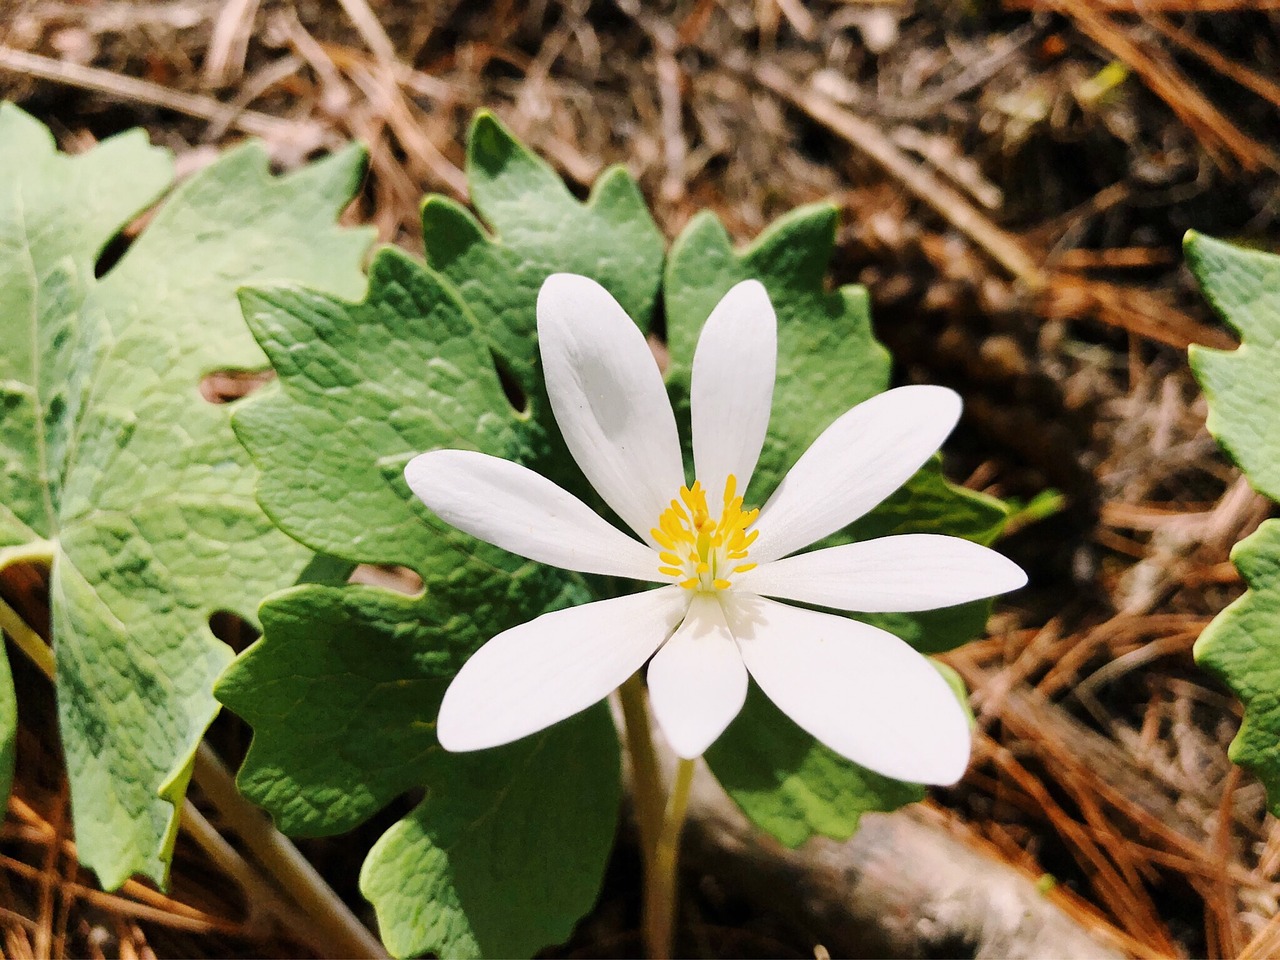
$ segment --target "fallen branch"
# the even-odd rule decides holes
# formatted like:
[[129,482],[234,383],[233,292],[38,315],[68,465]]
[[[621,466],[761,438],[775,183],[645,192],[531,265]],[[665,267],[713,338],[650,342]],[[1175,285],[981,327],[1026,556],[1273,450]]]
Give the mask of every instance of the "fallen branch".
[[1242,131],[1233,123],[1186,78],[1171,58],[1162,50],[1141,45],[1102,12],[1097,4],[1082,0],[1045,0],[1040,6],[1058,12],[1072,20],[1080,31],[1135,72],[1152,91],[1163,100],[1197,138],[1208,154],[1221,165],[1228,154],[1246,170],[1255,172],[1265,167],[1280,171],[1280,159],[1270,148]]
[[866,814],[857,833],[845,843],[817,837],[795,850],[785,848],[752,827],[703,766],[695,777],[685,838],[686,863],[710,871],[741,894],[779,914],[796,916],[832,955],[921,957],[963,955],[1012,958],[1053,956],[1122,957],[1127,953],[1099,938],[1067,915],[1030,880],[1003,862],[983,855],[938,825],[929,823],[909,807],[891,814]]
[[223,121],[245,133],[262,138],[277,149],[286,148],[290,155],[303,156],[324,144],[327,133],[320,125],[309,121],[286,120],[257,111],[242,110],[226,121],[227,105],[213,98],[174,90],[155,83],[101,69],[64,61],[0,45],[0,69],[101,93],[126,102],[140,102],[211,121]]
[[911,158],[873,123],[841,107],[809,86],[801,84],[777,67],[766,63],[754,70],[759,83],[828,128],[894,176],[916,198],[932,208],[1033,292],[1046,287],[1047,278],[1034,257],[1016,238],[995,224],[961,194]]
[[[854,837],[842,842],[819,836],[792,850],[756,829],[727,795],[702,761],[695,767],[681,854],[684,870],[709,872],[735,893],[775,915],[796,917],[798,925],[831,955],[855,957],[929,957],[962,954],[977,957],[1024,958],[1054,956],[1117,958],[1143,952],[1142,946],[1101,920],[1090,930],[1072,917],[1032,880],[1007,863],[965,842],[914,805],[889,814],[867,813]],[[653,746],[668,783],[676,766],[676,756],[656,730]],[[615,722],[620,722],[620,704],[613,699]]]

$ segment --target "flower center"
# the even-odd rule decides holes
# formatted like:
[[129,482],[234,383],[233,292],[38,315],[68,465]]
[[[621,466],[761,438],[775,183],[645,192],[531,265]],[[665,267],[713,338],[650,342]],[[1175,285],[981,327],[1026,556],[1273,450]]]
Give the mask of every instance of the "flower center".
[[707,506],[705,490],[698,480],[690,487],[681,487],[679,495],[660,516],[658,526],[650,532],[661,547],[659,572],[677,579],[680,586],[690,590],[707,591],[724,590],[731,585],[731,576],[753,569],[757,564],[741,562],[748,557],[748,549],[758,535],[758,531],[746,532],[759,514],[759,509],[742,511],[742,497],[736,495],[736,478],[731,473],[726,480],[721,516],[716,520],[712,520]]

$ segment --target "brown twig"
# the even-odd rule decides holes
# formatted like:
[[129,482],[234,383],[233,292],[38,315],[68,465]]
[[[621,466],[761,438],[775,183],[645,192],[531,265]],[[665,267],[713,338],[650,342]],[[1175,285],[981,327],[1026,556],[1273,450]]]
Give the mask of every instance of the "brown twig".
[[1043,5],[1071,18],[1082,32],[1137,73],[1152,91],[1159,96],[1197,137],[1208,154],[1220,163],[1229,155],[1249,171],[1256,171],[1264,167],[1280,171],[1280,158],[1272,150],[1239,129],[1185,77],[1174,62],[1162,51],[1144,47],[1134,40],[1124,28],[1114,22],[1087,0],[1043,0]]
[[1047,277],[1032,256],[1016,238],[996,225],[965,197],[908,157],[875,124],[837,105],[808,86],[803,85],[774,65],[765,63],[755,69],[754,75],[759,83],[831,130],[856,149],[877,163],[900,182],[917,199],[933,209],[1033,292],[1046,287]]
[[[1280,0],[1087,0],[1087,6],[1090,10],[1108,13],[1144,15],[1155,12],[1182,13],[1214,13],[1280,10]],[[1029,11],[1055,9],[1057,0],[1003,0],[1003,8],[1012,11]]]
[[203,69],[204,84],[213,87],[221,87],[237,81],[244,73],[245,59],[254,19],[261,0],[227,0],[214,22],[213,33],[207,49]]
[[1145,21],[1171,41],[1191,53],[1222,74],[1276,106],[1280,108],[1280,85],[1264,74],[1229,59],[1211,45],[1197,38],[1188,29],[1178,29],[1166,17],[1150,16]]
[[[140,102],[211,121],[219,119],[225,111],[225,105],[210,97],[173,90],[159,84],[97,68],[63,61],[7,47],[0,47],[0,69],[94,91],[125,101]],[[320,145],[323,140],[322,132],[317,125],[308,122],[288,120],[251,110],[243,110],[236,115],[231,126],[275,144],[288,143],[304,153]]]

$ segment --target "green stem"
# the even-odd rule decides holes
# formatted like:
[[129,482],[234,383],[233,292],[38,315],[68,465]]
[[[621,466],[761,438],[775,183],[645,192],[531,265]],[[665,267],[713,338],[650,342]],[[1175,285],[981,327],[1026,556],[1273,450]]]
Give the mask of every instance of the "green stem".
[[289,927],[294,936],[310,936],[306,943],[321,956],[329,949],[329,944],[319,938],[319,932],[292,901],[288,901],[260,874],[257,868],[243,857],[203,815],[190,799],[184,799],[182,814],[182,827],[216,865],[240,885],[246,905],[247,917],[244,925],[251,931],[270,931],[270,918],[292,917]]
[[620,689],[628,751],[631,763],[633,798],[643,860],[643,927],[647,953],[654,960],[668,960],[673,948],[679,840],[686,814],[694,767],[693,761],[679,760],[670,796],[664,801],[664,787],[653,743],[643,684],[638,673],[628,679]]
[[674,783],[652,859],[646,871],[644,913],[645,936],[651,960],[668,960],[672,955],[677,889],[679,842],[685,819],[694,770],[694,761],[682,759],[678,763]]
[[[0,629],[9,636],[23,653],[51,680],[55,674],[56,664],[53,652],[49,644],[10,606],[0,598]],[[54,555],[54,543],[48,540],[37,540],[26,544],[11,546],[0,549],[0,573],[13,564],[28,564],[47,568],[52,566]]]
[[230,773],[207,745],[201,742],[196,754],[193,778],[229,827],[244,840],[252,854],[304,912],[312,924],[313,934],[318,934],[332,955],[365,958],[384,958],[388,955],[379,941],[355,916],[293,844],[273,827],[268,817],[241,796]]
[[56,666],[53,650],[8,604],[0,599],[0,630],[9,635],[20,650],[52,681],[55,674]]
[[638,672],[624,682],[619,691],[623,713],[628,754],[631,764],[633,801],[646,873],[655,850],[662,827],[665,790],[652,740],[643,684]]

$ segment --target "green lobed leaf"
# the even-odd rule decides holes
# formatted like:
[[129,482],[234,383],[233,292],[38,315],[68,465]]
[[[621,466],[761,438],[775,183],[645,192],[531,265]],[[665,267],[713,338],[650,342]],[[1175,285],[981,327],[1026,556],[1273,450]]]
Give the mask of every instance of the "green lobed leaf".
[[525,396],[530,422],[530,466],[584,497],[594,498],[565,451],[550,413],[538,359],[535,305],[540,286],[550,273],[569,272],[590,276],[606,287],[643,330],[651,326],[666,245],[634,181],[623,167],[610,167],[599,177],[585,203],[578,202],[551,168],[522,144],[488,112],[481,111],[472,124],[467,153],[470,194],[483,222],[456,201],[437,195],[427,197],[422,208],[425,251],[429,265],[453,283],[476,318],[497,360]]
[[[1273,422],[1280,395],[1275,373],[1280,358],[1280,257],[1244,249],[1190,232],[1185,243],[1187,261],[1211,304],[1224,320],[1240,334],[1244,343],[1234,352],[1192,346],[1189,361],[1209,403],[1208,430],[1244,471],[1252,486],[1274,500],[1280,500],[1280,442]],[[1198,639],[1194,651],[1196,662],[1218,674],[1245,703],[1244,721],[1230,748],[1231,759],[1255,772],[1266,788],[1271,811],[1280,814],[1280,522],[1271,520],[1234,547],[1232,557],[1249,590],[1217,616]]]
[[584,903],[592,903],[598,891],[600,864],[611,848],[620,791],[620,773],[616,734],[606,705],[600,704],[524,742],[471,755],[435,753],[428,765],[429,797],[374,844],[361,872],[361,891],[375,904],[388,949],[398,957],[429,953],[454,958],[523,956],[568,938]]
[[[550,272],[571,270],[597,277],[638,317],[651,315],[660,277],[663,244],[633,182],[619,169],[605,174],[585,205],[575,200],[553,172],[484,113],[473,126],[467,161],[473,196],[494,237],[466,209],[437,197],[423,204],[429,269],[393,250],[380,251],[372,265],[367,300],[355,304],[293,286],[245,291],[245,315],[279,375],[279,385],[245,403],[234,420],[238,434],[262,470],[258,500],[281,528],[310,547],[354,562],[408,566],[424,580],[422,595],[406,598],[379,589],[300,587],[267,600],[262,609],[264,636],[229,669],[217,687],[218,696],[255,726],[255,738],[238,781],[246,795],[264,805],[287,831],[312,835],[350,829],[405,789],[426,784],[430,799],[375,848],[362,874],[362,887],[375,903],[384,940],[397,953],[431,949],[445,955],[528,953],[563,936],[595,900],[611,840],[618,799],[616,737],[583,736],[566,724],[506,749],[507,764],[561,764],[510,785],[486,754],[440,758],[433,723],[445,685],[468,655],[490,636],[552,609],[591,598],[582,579],[514,557],[444,526],[409,493],[401,475],[409,457],[443,447],[478,449],[566,478],[570,472],[537,371],[534,305],[541,283]],[[494,792],[511,789],[501,816],[462,823],[462,811],[488,809]],[[522,838],[505,863],[492,862],[515,821]],[[537,875],[551,851],[574,868]],[[499,371],[512,377],[526,404],[509,402]],[[572,828],[561,812],[598,804]],[[446,839],[465,825],[465,843]]]
[[746,498],[749,503],[762,503],[791,466],[827,425],[854,405],[888,388],[890,366],[889,352],[873,337],[865,288],[847,285],[830,294],[826,289],[826,272],[834,246],[837,209],[827,202],[799,208],[778,219],[741,252],[734,250],[726,230],[711,212],[698,213],[672,245],[663,288],[671,362],[666,375],[680,423],[687,423],[691,364],[701,326],[722,296],[737,282],[755,277],[765,285],[778,319],[777,383],[766,441]]
[[298,587],[271,597],[260,610],[265,641],[252,645],[216,685],[217,698],[255,727],[248,760],[237,778],[241,793],[270,810],[279,828],[295,836],[326,835],[352,829],[399,794],[421,783],[429,755],[439,751],[434,732],[435,712],[449,678],[456,669],[453,655],[430,646],[433,632],[417,622],[420,600],[374,588],[319,587]]
[[1274,375],[1280,358],[1280,256],[1245,249],[1191,232],[1184,243],[1187,262],[1213,308],[1243,338],[1242,346],[1230,352],[1193,345],[1188,353],[1191,365],[1209,404],[1208,428],[1212,435],[1245,472],[1253,487],[1274,501],[1280,501],[1280,433],[1274,429],[1274,412],[1280,403],[1280,380]]
[[171,161],[137,132],[110,139],[81,157],[59,155],[46,128],[13,106],[0,107],[0,168],[12,173],[0,190],[0,328],[6,348],[0,359],[0,547],[0,567],[20,559],[50,559],[52,620],[60,726],[67,763],[79,855],[109,889],[138,872],[165,884],[180,804],[197,743],[216,712],[211,683],[232,655],[208,628],[210,615],[224,609],[252,619],[260,596],[295,579],[308,554],[273,528],[253,499],[253,466],[230,432],[228,408],[205,402],[198,389],[203,376],[215,370],[261,368],[263,359],[238,312],[233,291],[244,282],[288,277],[354,295],[364,286],[359,266],[368,233],[338,229],[333,222],[363,173],[363,154],[353,149],[285,178],[271,176],[264,149],[254,144],[229,153],[174,191],[116,266],[95,280],[95,261],[114,234],[170,186]]
[[[666,375],[681,422],[687,422],[691,363],[701,325],[724,293],[742,279],[757,278],[765,285],[778,317],[778,375],[767,439],[747,496],[748,503],[762,503],[821,431],[852,406],[889,387],[890,356],[873,336],[866,290],[853,285],[827,291],[826,272],[834,247],[837,210],[832,204],[814,204],[783,215],[742,251],[735,251],[723,225],[710,213],[697,214],[672,246],[663,289],[672,362]],[[754,689],[748,706],[706,756],[709,764],[725,788],[756,824],[790,846],[816,833],[842,839],[853,833],[863,811],[892,809],[920,798],[921,788],[875,775],[833,754],[787,720]],[[835,543],[910,532],[942,532],[990,544],[999,534],[1010,511],[1003,502],[947,484],[936,458],[877,509],[828,542]],[[924,652],[939,652],[969,641],[983,629],[990,607],[989,601],[920,614],[858,616],[888,629]]]
[[1219,675],[1245,704],[1244,721],[1228,752],[1234,762],[1250,769],[1265,785],[1270,810],[1280,815],[1280,521],[1270,520],[1234,548],[1231,555],[1249,590],[1220,613],[1200,635],[1193,650],[1197,663]]

